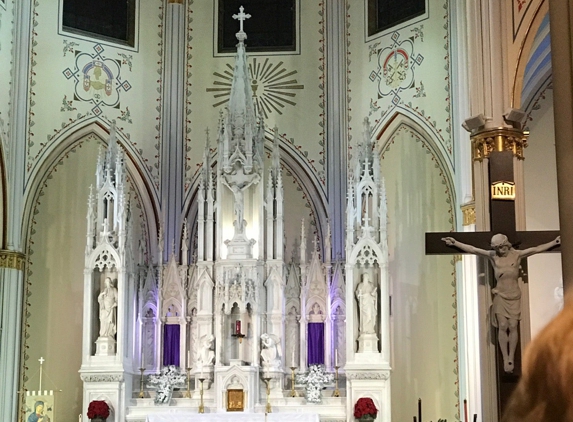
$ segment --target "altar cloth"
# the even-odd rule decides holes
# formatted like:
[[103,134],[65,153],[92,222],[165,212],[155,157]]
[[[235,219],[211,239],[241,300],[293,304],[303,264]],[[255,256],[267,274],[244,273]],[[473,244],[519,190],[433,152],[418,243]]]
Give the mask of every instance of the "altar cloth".
[[265,413],[248,413],[238,412],[216,413],[207,413],[203,414],[186,412],[187,413],[161,413],[151,414],[147,416],[147,422],[226,422],[230,421],[237,422],[269,422],[320,422],[319,414],[303,413],[269,413],[265,419]]

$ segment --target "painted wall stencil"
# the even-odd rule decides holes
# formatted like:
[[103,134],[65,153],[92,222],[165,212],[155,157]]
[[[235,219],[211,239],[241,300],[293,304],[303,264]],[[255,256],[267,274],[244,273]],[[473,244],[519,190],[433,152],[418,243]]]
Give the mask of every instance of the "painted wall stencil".
[[105,52],[104,47],[100,44],[96,44],[93,48],[95,53],[90,54],[85,52],[75,51],[75,66],[73,70],[68,68],[63,71],[63,74],[68,80],[73,79],[75,82],[74,101],[92,102],[94,106],[91,111],[97,116],[102,113],[102,106],[107,106],[119,108],[120,104],[120,91],[128,92],[131,88],[131,84],[126,80],[122,80],[121,70],[122,64],[121,60],[108,58],[102,54]]
[[421,65],[424,59],[423,55],[414,53],[414,43],[415,37],[413,36],[399,43],[400,33],[394,32],[391,37],[392,43],[388,46],[377,51],[377,69],[371,72],[370,79],[373,82],[378,82],[378,99],[390,95],[394,95],[394,102],[399,102],[399,92],[411,88],[415,87],[415,73],[416,67]]
[[[297,70],[288,71],[283,62],[274,63],[267,58],[261,63],[261,59],[253,58],[249,66],[249,69],[253,99],[259,111],[263,114],[264,118],[268,118],[269,114],[275,112],[282,116],[283,108],[287,105],[296,106],[295,96],[296,96],[295,90],[299,90],[304,89],[304,85],[299,84],[295,77]],[[213,74],[216,78],[213,83],[214,86],[206,89],[207,92],[213,92],[215,101],[212,107],[217,107],[228,102],[231,90],[231,83],[233,76],[233,68],[231,64],[227,64],[223,72],[214,72]]]

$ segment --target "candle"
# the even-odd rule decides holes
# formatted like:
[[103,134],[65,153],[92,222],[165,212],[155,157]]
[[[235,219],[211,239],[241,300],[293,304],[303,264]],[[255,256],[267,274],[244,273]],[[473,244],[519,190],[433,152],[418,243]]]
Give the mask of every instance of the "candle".
[[240,333],[241,335],[241,322],[242,321],[238,320],[236,322],[235,330],[235,334],[239,335]]
[[335,349],[335,367],[338,367],[339,366],[338,355],[338,351],[339,350]]
[[187,357],[187,367],[190,368],[191,368],[191,352],[192,351],[188,350]]
[[421,398],[419,398],[418,403],[418,421],[421,422],[422,422],[422,402]]
[[292,352],[291,367],[296,367],[295,360],[295,348],[293,345]]

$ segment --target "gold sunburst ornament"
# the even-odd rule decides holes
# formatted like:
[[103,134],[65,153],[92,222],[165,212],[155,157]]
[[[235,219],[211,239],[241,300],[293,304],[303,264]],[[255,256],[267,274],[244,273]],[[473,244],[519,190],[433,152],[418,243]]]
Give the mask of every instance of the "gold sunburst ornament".
[[[288,71],[283,61],[273,64],[267,57],[262,63],[255,58],[249,66],[249,70],[253,95],[253,100],[258,110],[263,114],[264,118],[268,118],[268,115],[275,112],[282,116],[284,108],[288,105],[295,106],[296,102],[294,101],[296,94],[294,90],[304,89],[304,85],[299,84],[295,77],[297,70]],[[213,92],[215,101],[212,107],[217,107],[228,102],[231,90],[233,75],[233,67],[228,63],[225,70],[221,73],[217,72],[212,73],[216,78],[213,82],[213,87],[207,88],[206,92]]]

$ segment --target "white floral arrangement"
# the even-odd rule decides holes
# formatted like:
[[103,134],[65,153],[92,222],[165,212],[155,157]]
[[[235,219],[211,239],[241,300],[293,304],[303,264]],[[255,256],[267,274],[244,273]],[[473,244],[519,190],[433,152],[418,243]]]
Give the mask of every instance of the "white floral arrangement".
[[148,377],[148,387],[157,389],[154,402],[157,405],[167,405],[170,403],[173,393],[174,388],[180,388],[185,386],[186,378],[186,374],[182,372],[180,368],[174,365],[169,365],[161,369],[159,374],[153,374]]
[[328,384],[332,383],[335,375],[325,372],[325,365],[310,365],[307,373],[296,375],[296,382],[305,385],[305,397],[308,403],[314,403],[316,404],[321,403],[322,399],[321,391],[325,388],[324,384]]

